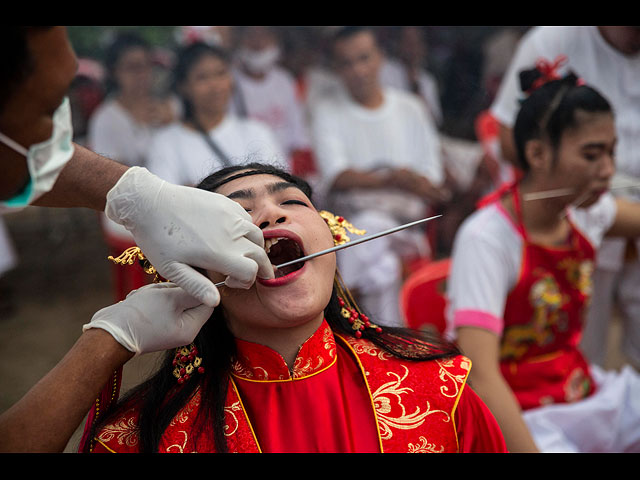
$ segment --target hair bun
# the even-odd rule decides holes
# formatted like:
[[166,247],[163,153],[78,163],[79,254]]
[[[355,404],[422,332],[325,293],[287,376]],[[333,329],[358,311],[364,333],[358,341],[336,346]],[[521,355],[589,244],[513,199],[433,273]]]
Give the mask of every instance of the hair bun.
[[528,93],[534,89],[534,86],[539,82],[537,82],[542,76],[541,72],[536,68],[522,71],[519,74],[520,87],[523,92]]
[[[548,82],[562,79],[556,70],[566,62],[568,58],[564,55],[559,55],[552,63],[543,57],[537,60],[534,68],[520,72],[520,82],[522,91],[529,94]],[[572,76],[569,81],[577,82],[577,77],[571,72],[566,78]]]

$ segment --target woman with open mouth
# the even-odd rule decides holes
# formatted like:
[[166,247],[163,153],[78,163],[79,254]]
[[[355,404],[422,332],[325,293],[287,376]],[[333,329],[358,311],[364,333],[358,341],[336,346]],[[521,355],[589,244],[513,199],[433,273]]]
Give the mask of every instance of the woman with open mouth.
[[[505,452],[504,440],[495,419],[465,381],[472,365],[454,346],[425,332],[416,332],[384,326],[384,320],[370,319],[359,309],[341,282],[334,252],[276,270],[274,279],[258,281],[248,289],[221,288],[221,302],[192,345],[168,353],[164,365],[146,382],[130,392],[96,422],[82,451],[107,452],[242,452],[303,453],[342,452],[346,453],[407,452]],[[329,248],[345,236],[331,227],[345,225],[344,219],[319,213],[311,202],[311,191],[306,182],[268,165],[252,164],[224,169],[205,179],[198,187],[226,196],[241,204],[264,233],[265,247],[274,266]],[[205,272],[215,283],[225,278],[214,272]]]

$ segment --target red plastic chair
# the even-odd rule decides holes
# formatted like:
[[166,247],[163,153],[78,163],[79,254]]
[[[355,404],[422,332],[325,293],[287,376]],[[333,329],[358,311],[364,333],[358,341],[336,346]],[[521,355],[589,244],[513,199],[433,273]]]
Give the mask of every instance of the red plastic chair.
[[400,295],[401,305],[408,327],[415,329],[431,327],[441,334],[445,332],[446,324],[445,310],[447,302],[445,285],[449,274],[451,261],[449,258],[431,262],[421,267],[409,276],[403,285]]

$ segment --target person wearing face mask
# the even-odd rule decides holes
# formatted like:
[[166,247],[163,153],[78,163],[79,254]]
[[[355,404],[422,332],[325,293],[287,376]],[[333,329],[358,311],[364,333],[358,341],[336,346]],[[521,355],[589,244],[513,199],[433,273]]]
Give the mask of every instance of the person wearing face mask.
[[273,27],[261,26],[245,26],[238,29],[238,45],[235,55],[234,77],[236,81],[236,87],[232,108],[237,114],[262,121],[271,127],[288,157],[291,169],[296,172],[300,166],[311,162],[311,148],[303,108],[297,97],[295,82],[291,74],[279,65],[281,58],[281,49],[276,32]]
[[615,173],[616,128],[615,114],[609,101],[597,90],[570,73],[562,77],[550,67],[553,62],[542,58],[536,67],[519,73],[524,97],[514,125],[514,141],[523,178],[485,198],[482,207],[463,222],[454,243],[447,295],[449,302],[449,330],[474,365],[470,381],[496,417],[511,452],[618,453],[640,452],[640,375],[629,366],[619,371],[607,371],[590,363],[580,348],[580,340],[593,292],[593,277],[597,248],[606,236],[640,237],[640,205],[612,195],[608,188]]
[[0,43],[5,66],[0,77],[0,212],[15,212],[29,205],[52,207],[83,207],[102,211],[131,232],[138,245],[145,245],[149,259],[153,258],[160,274],[172,282],[162,286],[152,285],[135,291],[124,301],[100,310],[63,359],[18,402],[0,416],[0,452],[61,452],[113,371],[135,355],[164,349],[194,337],[219,301],[219,293],[213,283],[191,267],[210,268],[227,276],[227,285],[248,289],[257,276],[271,278],[274,273],[263,248],[263,237],[244,210],[222,196],[169,184],[139,167],[129,168],[73,143],[69,103],[65,95],[75,74],[77,61],[65,27],[4,27],[1,32]]

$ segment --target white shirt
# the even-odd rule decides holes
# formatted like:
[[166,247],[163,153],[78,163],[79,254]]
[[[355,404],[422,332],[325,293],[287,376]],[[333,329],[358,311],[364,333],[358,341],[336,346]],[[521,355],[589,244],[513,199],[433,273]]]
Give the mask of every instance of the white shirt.
[[[175,184],[188,185],[196,185],[204,178],[225,165],[203,138],[203,134],[187,127],[180,123],[174,123],[160,131],[154,138],[149,149],[148,169],[161,178]],[[286,159],[274,136],[266,126],[254,120],[237,118],[229,113],[220,125],[208,133],[233,164],[241,164],[253,161],[278,165],[286,169]]]
[[330,185],[338,174],[347,169],[361,169],[368,170],[379,167],[401,167],[410,168],[426,177],[435,185],[440,185],[444,179],[438,135],[432,121],[427,115],[423,106],[415,95],[391,88],[384,88],[384,103],[376,109],[367,109],[353,101],[345,91],[338,91],[334,96],[321,99],[314,105],[311,117],[313,146],[317,164],[325,186]]
[[146,166],[146,157],[151,139],[156,129],[138,122],[115,99],[108,99],[100,105],[90,119],[88,127],[88,146],[95,152],[129,166]]
[[491,110],[501,123],[512,127],[519,109],[518,100],[522,97],[518,77],[520,70],[533,68],[537,59],[544,58],[551,62],[561,55],[567,55],[568,62],[558,70],[562,74],[571,69],[589,85],[595,88],[609,100],[614,109],[617,133],[619,137],[618,144],[616,148],[617,168],[626,174],[640,177],[640,53],[630,57],[616,50],[605,41],[595,26],[569,26],[565,27],[540,27],[530,30],[523,38],[510,65]]
[[[457,232],[453,247],[451,269],[447,284],[448,305],[447,310],[449,335],[453,335],[453,329],[461,324],[480,326],[501,334],[503,313],[509,293],[516,283],[520,274],[523,240],[513,221],[497,202],[475,212],[464,221]],[[614,197],[608,192],[595,204],[587,209],[570,209],[569,217],[596,249],[615,219],[617,209]]]
[[[234,69],[234,77],[237,84],[238,96],[243,104],[233,103],[233,112],[239,115],[244,113],[249,117],[263,122],[271,128],[283,150],[288,153],[297,149],[309,149],[309,138],[302,105],[298,99],[294,79],[289,72],[280,67],[273,67],[264,78],[258,80],[248,76],[239,69]],[[242,112],[243,107],[246,111]]]
[[[417,82],[418,84],[418,92],[416,92],[423,100],[436,125],[441,124],[443,119],[438,86],[436,80],[428,71],[421,69],[418,74]],[[400,89],[410,92],[410,86],[406,68],[400,61],[389,58],[384,62],[380,71],[380,80],[383,85]]]

